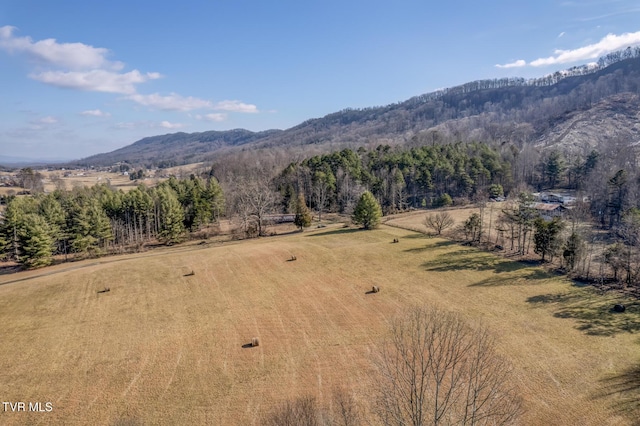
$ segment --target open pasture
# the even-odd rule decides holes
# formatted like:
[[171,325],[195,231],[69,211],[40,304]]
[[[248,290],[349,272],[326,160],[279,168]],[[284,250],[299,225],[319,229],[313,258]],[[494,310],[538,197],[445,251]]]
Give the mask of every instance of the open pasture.
[[[43,184],[45,192],[51,192],[60,187],[66,190],[71,190],[77,187],[90,187],[100,184],[108,184],[117,189],[121,189],[127,191],[136,188],[141,182],[148,186],[155,186],[160,180],[153,177],[135,181],[129,179],[129,177],[118,173],[91,170],[85,171],[71,170],[66,172],[61,170],[49,171],[40,171],[43,176]],[[16,195],[25,189],[17,186],[4,186],[0,188],[0,195]],[[8,176],[9,172],[3,172],[4,175]]]
[[[472,213],[480,214],[479,208],[469,205],[470,206],[444,208],[440,209],[424,210],[419,210],[388,216],[385,221],[387,224],[410,230],[414,230],[423,233],[434,234],[434,231],[426,226],[424,222],[427,215],[436,214],[440,212],[446,212],[452,217],[455,223],[452,227],[444,231],[443,234],[449,234],[455,231],[456,228],[462,226]],[[496,225],[502,209],[507,208],[508,202],[487,202],[484,210],[483,217],[483,225],[485,232],[485,236],[491,228],[492,242],[497,236]]]
[[[405,230],[383,226],[374,232],[333,227],[285,236],[214,245],[178,247],[156,253],[92,260],[0,277],[0,395],[3,401],[51,401],[54,410],[42,413],[0,411],[0,424],[260,424],[261,415],[282,400],[310,394],[326,403],[336,385],[350,389],[365,412],[372,401],[370,394],[376,382],[372,360],[393,316],[412,303],[431,303],[462,314],[469,322],[484,322],[498,337],[500,352],[511,360],[525,403],[524,424],[626,425],[638,418],[640,387],[640,303],[600,295],[529,265],[511,262],[477,250]],[[628,305],[624,315],[610,312],[613,302]],[[259,338],[259,346],[250,346],[253,337]],[[369,293],[373,286],[379,286],[380,293]]]

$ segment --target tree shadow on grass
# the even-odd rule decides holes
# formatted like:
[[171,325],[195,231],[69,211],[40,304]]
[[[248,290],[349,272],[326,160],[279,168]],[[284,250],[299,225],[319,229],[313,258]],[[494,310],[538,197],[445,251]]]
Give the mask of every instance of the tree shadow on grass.
[[577,329],[583,331],[588,335],[609,336],[624,332],[636,333],[640,331],[640,301],[624,302],[627,311],[621,313],[615,312],[613,308],[614,304],[619,303],[615,295],[598,295],[590,289],[580,289],[582,290],[556,294],[545,294],[531,297],[527,299],[527,303],[536,304],[556,305],[556,309],[554,313],[554,317],[574,319],[578,322]]
[[19,265],[10,264],[6,265],[1,265],[0,263],[0,275],[10,274],[18,272],[22,270],[22,267]]
[[447,240],[440,240],[442,241],[437,241],[431,244],[421,247],[417,247],[403,250],[404,252],[411,253],[419,253],[436,249],[441,248],[448,247],[456,244],[455,242]]
[[[550,278],[553,276],[541,269],[533,269],[533,268],[525,272],[520,272],[515,276],[510,275],[500,276],[493,276],[469,285],[469,287],[480,287],[503,286],[512,285],[531,284],[537,281],[541,282]],[[519,270],[524,268],[518,268]],[[500,270],[495,272],[501,272]]]
[[632,419],[640,419],[640,364],[630,368],[619,374],[614,375],[601,380],[601,389],[595,398],[613,398],[615,401],[612,405],[616,410]]
[[463,249],[451,252],[443,253],[433,260],[421,264],[427,271],[442,272],[469,271],[489,271],[499,274],[507,274],[501,277],[496,276],[471,284],[470,287],[480,286],[507,285],[519,284],[524,280],[545,280],[553,276],[543,270],[526,263],[507,260],[503,259],[491,254],[475,250]]
[[431,235],[428,235],[415,231],[416,233],[411,234],[401,237],[404,239],[428,239],[435,238]]
[[358,228],[354,229],[348,228],[350,229],[340,229],[323,232],[319,232],[312,234],[308,234],[304,236],[307,237],[317,237],[321,236],[334,235],[349,234],[359,232],[365,232],[364,228],[363,230]]

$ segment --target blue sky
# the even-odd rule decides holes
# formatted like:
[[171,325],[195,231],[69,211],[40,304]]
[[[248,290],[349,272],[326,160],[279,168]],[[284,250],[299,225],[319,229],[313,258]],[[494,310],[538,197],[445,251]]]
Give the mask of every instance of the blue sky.
[[143,137],[180,131],[190,132],[244,128],[255,131],[275,128],[286,129],[309,119],[347,108],[383,105],[425,93],[479,79],[512,76],[535,77],[593,61],[606,52],[640,44],[640,5],[637,0],[531,1],[369,1],[267,1],[263,0],[159,1],[112,0],[108,2],[3,0],[0,8],[0,155],[36,158],[78,158],[128,145]]

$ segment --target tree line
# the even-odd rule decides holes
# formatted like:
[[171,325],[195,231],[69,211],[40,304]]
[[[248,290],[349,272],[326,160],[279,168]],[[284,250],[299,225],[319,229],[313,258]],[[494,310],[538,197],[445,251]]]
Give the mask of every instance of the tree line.
[[[593,279],[593,264],[607,269],[615,279],[631,284],[640,280],[640,248],[638,244],[640,217],[640,174],[635,161],[635,148],[620,141],[601,151],[594,150],[583,156],[568,156],[556,150],[539,153],[522,161],[522,152],[513,145],[494,146],[480,142],[443,144],[425,137],[419,146],[405,148],[380,145],[374,149],[348,149],[295,161],[279,170],[265,161],[252,169],[230,162],[225,166],[216,166],[221,183],[214,177],[214,168],[183,178],[171,178],[154,188],[140,186],[126,193],[114,190],[106,184],[66,191],[60,188],[50,194],[37,194],[32,197],[6,197],[7,208],[0,224],[0,248],[4,257],[13,258],[29,268],[49,264],[54,255],[89,255],[123,250],[155,241],[171,244],[223,217],[230,219],[242,235],[248,237],[266,235],[270,215],[276,213],[296,214],[296,225],[301,229],[309,225],[309,210],[314,210],[319,221],[328,211],[352,215],[363,193],[369,191],[368,206],[379,205],[384,215],[412,208],[427,208],[474,202],[481,208],[466,221],[460,231],[470,243],[491,242],[521,255],[538,252],[543,260],[560,260],[564,268]],[[532,205],[531,191],[555,187],[571,188],[577,192],[577,204],[570,209],[568,220],[558,222],[540,221]],[[485,227],[487,199],[508,195],[513,202],[498,215],[489,215],[489,227]],[[18,174],[26,186],[39,187],[36,171],[24,169]],[[607,238],[580,225],[591,220],[606,232]],[[357,222],[365,225],[369,222],[359,209]],[[602,268],[599,277],[607,275]]]
[[409,208],[430,207],[450,204],[456,198],[472,198],[477,195],[487,193],[490,189],[500,194],[512,187],[511,165],[503,159],[498,151],[483,143],[464,143],[429,145],[407,149],[393,149],[387,145],[381,145],[371,151],[361,148],[356,151],[346,149],[331,154],[315,156],[289,165],[274,179],[275,186],[281,196],[281,207],[286,211],[292,210],[295,194],[302,193],[321,217],[323,211],[330,211],[351,214],[358,198],[366,189],[372,192],[386,215]]
[[90,188],[76,188],[71,191],[57,190],[48,194],[43,193],[24,197],[8,197],[3,219],[0,223],[0,255],[12,259],[29,268],[44,266],[52,262],[55,255],[85,256],[117,251],[154,240],[169,244],[181,241],[187,232],[198,230],[217,220],[224,213],[225,203],[223,191],[215,177],[204,178],[193,175],[187,179],[170,178],[152,189],[142,185],[128,192],[114,189],[106,184],[97,185]]

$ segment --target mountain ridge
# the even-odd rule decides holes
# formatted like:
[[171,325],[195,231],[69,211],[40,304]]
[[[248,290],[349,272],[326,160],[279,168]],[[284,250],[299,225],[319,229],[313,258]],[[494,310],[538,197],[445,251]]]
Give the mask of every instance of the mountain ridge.
[[[98,154],[77,162],[83,165],[108,165],[121,161],[148,166],[166,167],[213,159],[217,155],[240,149],[263,149],[303,147],[313,145],[319,150],[376,144],[401,144],[420,139],[425,132],[442,141],[478,139],[490,141],[503,140],[517,128],[527,128],[525,134],[512,142],[519,144],[535,142],[536,146],[547,147],[554,145],[549,138],[563,141],[553,129],[571,118],[571,112],[588,111],[607,98],[628,93],[617,100],[619,114],[621,102],[628,104],[626,123],[632,122],[640,108],[640,100],[637,95],[640,89],[640,47],[613,53],[599,60],[597,66],[585,65],[531,80],[517,78],[480,80],[414,97],[389,105],[356,109],[348,108],[317,118],[312,118],[285,130],[270,130],[255,132],[243,129],[189,133],[182,132],[147,137],[110,153]],[[595,145],[593,141],[585,141],[585,146]]]

